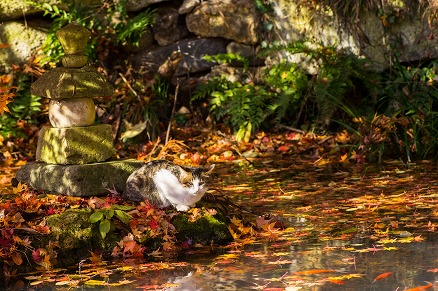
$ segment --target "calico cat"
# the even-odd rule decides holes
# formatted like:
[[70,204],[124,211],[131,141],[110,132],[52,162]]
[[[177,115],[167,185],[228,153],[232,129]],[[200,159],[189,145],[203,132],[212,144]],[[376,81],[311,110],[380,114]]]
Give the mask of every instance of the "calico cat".
[[140,202],[146,199],[152,204],[160,208],[171,206],[175,207],[179,211],[186,211],[203,197],[207,189],[203,179],[214,169],[214,164],[209,167],[195,167],[181,166],[165,160],[156,160],[146,164],[132,173],[127,180],[125,190],[123,194],[125,199],[136,202]]

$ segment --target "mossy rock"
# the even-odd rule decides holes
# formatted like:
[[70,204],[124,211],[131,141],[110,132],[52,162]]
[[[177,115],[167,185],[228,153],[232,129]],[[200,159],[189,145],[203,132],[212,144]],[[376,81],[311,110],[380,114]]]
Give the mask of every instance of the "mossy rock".
[[111,232],[103,239],[98,229],[98,225],[90,222],[89,218],[93,211],[86,209],[70,209],[61,214],[48,216],[46,221],[51,230],[51,234],[42,241],[42,248],[49,241],[57,241],[60,247],[57,251],[60,265],[65,266],[75,264],[82,259],[90,257],[90,251],[102,250],[110,252],[113,248],[122,237],[121,233]]
[[187,241],[187,239],[191,239],[195,243],[199,243],[205,245],[209,245],[212,243],[220,245],[226,244],[232,241],[233,239],[227,225],[228,225],[227,219],[219,214],[215,215],[205,215],[193,222],[189,221],[189,215],[182,214],[173,218],[171,222],[174,225],[178,232],[176,236],[178,241]]

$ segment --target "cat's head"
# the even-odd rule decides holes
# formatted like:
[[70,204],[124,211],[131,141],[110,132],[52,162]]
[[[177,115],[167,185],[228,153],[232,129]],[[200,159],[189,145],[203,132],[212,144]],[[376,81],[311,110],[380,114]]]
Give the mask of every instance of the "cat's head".
[[183,186],[187,188],[191,188],[195,193],[201,192],[205,192],[207,189],[205,184],[209,174],[211,173],[215,166],[215,164],[213,164],[208,167],[189,167],[185,166],[181,167],[181,172],[180,181]]

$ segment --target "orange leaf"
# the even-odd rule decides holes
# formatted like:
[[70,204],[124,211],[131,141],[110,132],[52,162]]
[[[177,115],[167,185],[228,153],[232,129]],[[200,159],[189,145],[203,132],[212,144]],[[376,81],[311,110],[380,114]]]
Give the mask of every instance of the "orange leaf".
[[97,254],[91,251],[89,251],[91,255],[91,257],[89,257],[89,260],[94,263],[102,263],[102,256],[99,254]]
[[435,269],[430,269],[426,271],[428,272],[430,272],[434,273],[438,272],[438,268],[433,268]]
[[411,288],[404,291],[419,291],[428,289],[432,287],[434,285],[430,282],[424,281],[428,283],[427,285],[420,286],[413,288]]
[[324,273],[332,272],[336,272],[335,270],[325,269],[316,269],[314,270],[308,270],[295,272],[292,274],[299,275],[308,275]]
[[19,266],[20,265],[22,264],[23,260],[20,254],[15,252],[11,254],[12,259],[15,264]]
[[328,280],[332,283],[336,284],[341,285],[345,284],[345,281],[341,280],[342,279],[328,278]]
[[385,279],[386,278],[392,274],[392,272],[387,272],[383,273],[379,275],[374,279],[373,283],[379,280]]

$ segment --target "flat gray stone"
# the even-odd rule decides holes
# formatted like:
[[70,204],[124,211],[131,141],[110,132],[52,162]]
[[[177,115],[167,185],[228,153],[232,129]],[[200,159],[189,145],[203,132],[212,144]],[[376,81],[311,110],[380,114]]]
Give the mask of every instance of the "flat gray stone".
[[114,188],[120,193],[124,192],[127,178],[137,169],[144,165],[144,162],[133,159],[120,160],[89,164],[79,165],[55,165],[38,162],[30,162],[21,167],[16,174],[16,179],[22,183],[25,183],[37,190],[52,194],[61,194],[70,196],[85,197],[95,196],[108,194],[110,189]]

